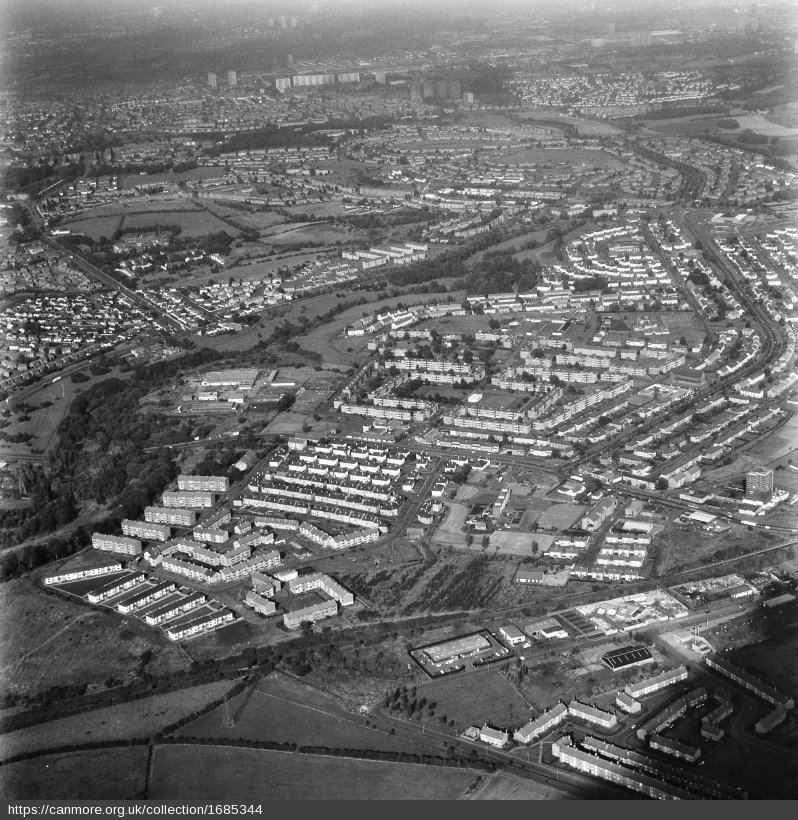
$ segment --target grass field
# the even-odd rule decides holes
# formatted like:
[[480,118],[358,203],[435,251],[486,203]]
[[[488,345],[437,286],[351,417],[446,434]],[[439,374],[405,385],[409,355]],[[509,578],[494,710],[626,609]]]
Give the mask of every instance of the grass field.
[[366,719],[348,712],[321,692],[281,676],[273,675],[260,683],[249,698],[245,692],[229,703],[227,712],[235,721],[235,727],[224,728],[225,709],[221,707],[200,717],[177,733],[179,737],[222,738],[291,742],[301,745],[327,746],[332,748],[418,752],[413,742],[365,726]]
[[566,792],[549,785],[526,779],[504,772],[491,775],[484,775],[475,789],[467,795],[467,799],[472,800],[552,800],[569,799],[570,795]]
[[404,799],[427,800],[457,799],[476,779],[477,773],[472,770],[300,754],[284,752],[225,747],[169,745],[156,747],[148,796],[155,800],[211,800],[247,803],[268,800]]
[[153,653],[146,669],[154,675],[185,668],[188,662],[184,656],[164,638],[160,640],[151,629],[131,623],[128,627],[116,613],[91,609],[80,603],[37,589],[28,577],[4,583],[0,589],[0,606],[6,626],[0,633],[0,680],[5,691],[24,694],[43,691],[55,685],[100,684],[110,677],[128,679],[140,667],[142,655],[149,649]]
[[195,711],[226,693],[234,684],[230,681],[225,680],[134,701],[60,719],[11,732],[0,736],[0,755],[5,758],[33,751],[81,743],[149,737],[185,715]]
[[436,701],[436,715],[445,715],[455,722],[455,727],[459,732],[471,725],[481,725],[487,722],[498,727],[517,727],[530,718],[530,708],[499,671],[491,670],[459,675],[446,680],[418,683],[418,693],[429,701]]
[[126,214],[123,227],[127,229],[139,229],[179,225],[182,230],[182,236],[189,238],[200,237],[223,231],[236,238],[239,234],[236,229],[204,210],[193,210],[189,211],[181,209],[172,211],[163,211],[148,213],[130,213]]
[[45,800],[128,800],[142,794],[145,782],[149,747],[142,745],[53,755],[20,762],[0,768],[0,791],[6,799]]
[[[784,628],[781,634],[759,644],[740,648],[731,655],[733,661],[765,681],[775,686],[783,692],[798,697],[798,664],[793,661],[798,655],[798,634],[794,623],[789,627]],[[793,662],[785,663],[784,658],[791,658]]]

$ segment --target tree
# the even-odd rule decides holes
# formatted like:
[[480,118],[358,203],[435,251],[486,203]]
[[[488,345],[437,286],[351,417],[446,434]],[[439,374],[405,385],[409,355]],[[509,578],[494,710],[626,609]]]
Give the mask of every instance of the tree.
[[657,480],[655,484],[655,489],[662,491],[667,490],[669,486],[669,482],[664,476],[660,476]]

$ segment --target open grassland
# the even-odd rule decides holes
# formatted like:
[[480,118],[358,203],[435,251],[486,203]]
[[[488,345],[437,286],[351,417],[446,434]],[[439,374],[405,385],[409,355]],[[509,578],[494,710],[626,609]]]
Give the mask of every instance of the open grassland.
[[127,627],[121,617],[111,611],[91,609],[83,604],[37,589],[29,577],[4,583],[0,589],[0,606],[5,626],[0,632],[0,681],[5,692],[20,694],[38,693],[57,685],[101,684],[109,678],[127,679],[135,675],[147,658],[146,670],[155,676],[185,668],[188,662],[182,654],[155,631],[131,622]]
[[148,757],[148,747],[144,745],[132,746],[52,755],[19,762],[0,768],[0,791],[6,799],[45,800],[126,800],[135,798],[143,793]]
[[[254,692],[247,691],[230,702],[227,707],[220,707],[206,714],[179,730],[178,737],[219,738],[281,742],[312,746],[325,746],[331,748],[414,752],[419,750],[412,742],[366,726],[366,718],[349,713],[321,692],[281,676],[271,676],[259,684]],[[224,726],[227,716],[233,720],[234,726]]]
[[128,212],[125,217],[123,229],[152,229],[175,225],[179,226],[182,231],[181,235],[188,238],[205,236],[214,233],[224,231],[235,238],[239,233],[236,229],[204,210],[186,210],[182,210],[151,212]]
[[185,181],[212,178],[223,176],[224,168],[220,166],[202,166],[187,171],[175,172],[169,171],[157,174],[129,174],[120,178],[120,188],[132,188],[143,185],[153,185],[161,183],[170,183],[175,184],[181,181]]
[[418,694],[436,703],[436,715],[445,716],[454,721],[456,730],[462,731],[469,726],[487,723],[499,727],[517,728],[530,718],[530,708],[503,675],[494,670],[461,673],[442,681],[430,681],[418,683]]
[[147,738],[183,717],[202,708],[211,702],[220,698],[235,684],[231,681],[223,680],[96,710],[17,730],[0,736],[0,754],[3,759],[35,751],[82,743]]
[[457,799],[476,779],[477,773],[473,770],[301,754],[286,752],[228,747],[170,745],[156,747],[148,795],[154,800],[211,800],[247,803],[265,800],[409,799],[422,800]]
[[475,789],[467,795],[467,799],[472,800],[554,800],[569,799],[569,794],[552,786],[541,783],[534,780],[529,780],[510,774],[502,772],[491,775],[484,775]]

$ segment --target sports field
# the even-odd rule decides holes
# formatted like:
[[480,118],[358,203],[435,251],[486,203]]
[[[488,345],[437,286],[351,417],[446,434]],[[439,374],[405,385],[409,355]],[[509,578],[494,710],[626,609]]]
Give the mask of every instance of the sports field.
[[477,778],[475,770],[367,760],[245,748],[190,745],[166,745],[155,748],[150,781],[149,798],[156,800],[208,800],[247,803],[269,800],[338,800],[379,799],[449,800],[458,798]]

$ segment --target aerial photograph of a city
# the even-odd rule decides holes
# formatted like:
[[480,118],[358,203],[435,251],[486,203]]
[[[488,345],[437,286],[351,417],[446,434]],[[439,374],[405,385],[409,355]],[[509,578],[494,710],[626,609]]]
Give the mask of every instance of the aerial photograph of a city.
[[0,796],[19,807],[106,800],[110,806],[207,803],[208,813],[262,815],[271,801],[798,800],[798,3],[787,0],[0,0]]

